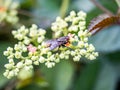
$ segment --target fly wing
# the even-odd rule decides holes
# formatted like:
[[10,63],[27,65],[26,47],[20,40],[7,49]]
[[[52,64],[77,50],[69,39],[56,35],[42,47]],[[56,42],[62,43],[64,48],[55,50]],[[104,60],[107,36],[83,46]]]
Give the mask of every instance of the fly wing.
[[50,44],[49,45],[50,50],[52,50],[60,46],[60,43],[55,39],[51,40],[46,41],[46,44]]
[[65,37],[61,37],[56,40],[59,42],[67,42],[69,38],[68,36],[63,36]]

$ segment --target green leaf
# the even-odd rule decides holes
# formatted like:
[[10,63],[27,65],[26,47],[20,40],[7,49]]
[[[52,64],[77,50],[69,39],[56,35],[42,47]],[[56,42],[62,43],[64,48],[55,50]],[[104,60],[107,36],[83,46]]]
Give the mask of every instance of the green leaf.
[[48,81],[49,87],[49,89],[47,90],[66,90],[69,86],[71,83],[73,72],[74,68],[72,64],[68,61],[61,61],[60,63],[56,64],[56,66],[51,69],[46,68],[45,66],[41,67],[42,71],[45,76],[47,81]]
[[7,48],[7,47],[12,45],[10,42],[0,41],[0,88],[4,86],[9,80],[8,78],[7,80],[7,78],[3,76],[4,70],[5,70],[4,65],[5,64],[8,62],[5,56],[3,56],[3,50],[4,52]]
[[91,43],[95,46],[96,50],[100,52],[105,52],[103,53],[107,52],[106,53],[114,52],[120,50],[120,39],[119,41],[120,37],[120,34],[119,36],[120,32],[120,26],[114,25],[116,26],[113,26],[106,28],[103,30],[99,32],[95,35],[90,38]]
[[100,63],[97,61],[96,61],[92,63],[87,65],[86,68],[85,67],[81,73],[80,78],[79,78],[74,90],[93,90],[95,82],[97,78],[100,68]]
[[94,89],[95,90],[115,90],[115,86],[117,78],[118,78],[117,75],[115,68],[111,67],[113,66],[109,64],[105,64],[102,68],[102,69],[97,80],[96,85]]

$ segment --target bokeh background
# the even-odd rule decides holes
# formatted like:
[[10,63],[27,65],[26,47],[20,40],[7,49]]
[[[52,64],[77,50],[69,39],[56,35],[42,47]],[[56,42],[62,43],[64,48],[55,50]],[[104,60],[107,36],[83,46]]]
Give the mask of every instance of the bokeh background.
[[[96,60],[92,61],[87,60],[83,60],[79,62],[74,62],[70,60],[63,60],[54,67],[52,69],[48,69],[45,65],[40,65],[37,69],[39,73],[39,75],[35,76],[34,74],[35,72],[27,74],[25,71],[23,77],[30,74],[31,77],[27,78],[23,80],[16,81],[16,77],[11,79],[8,79],[2,75],[5,69],[4,64],[8,62],[6,58],[6,57],[3,56],[3,51],[5,51],[8,46],[13,46],[16,41],[11,34],[11,30],[17,29],[19,26],[24,25],[28,27],[32,24],[34,23],[38,25],[38,26],[47,30],[47,37],[51,39],[51,32],[50,27],[52,22],[56,20],[54,19],[58,16],[64,17],[72,10],[78,11],[82,10],[86,12],[87,14],[87,27],[89,24],[90,20],[91,20],[95,17],[96,17],[100,14],[104,13],[100,8],[96,7],[94,3],[93,4],[91,0],[12,0],[14,1],[12,2],[17,1],[19,2],[18,14],[19,20],[18,24],[14,25],[7,23],[2,24],[3,22],[0,23],[0,90],[120,90],[120,26],[118,25],[113,25],[107,28],[105,28],[90,38],[90,42],[96,47],[96,51],[100,52],[99,53],[99,57]],[[117,5],[115,1],[116,0],[96,0],[96,1],[115,14],[117,11],[118,6]]]

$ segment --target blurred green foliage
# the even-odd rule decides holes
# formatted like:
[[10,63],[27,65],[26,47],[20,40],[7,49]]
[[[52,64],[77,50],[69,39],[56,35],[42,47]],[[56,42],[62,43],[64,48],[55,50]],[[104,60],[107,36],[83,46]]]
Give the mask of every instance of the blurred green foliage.
[[[44,78],[42,80],[48,84],[44,85],[42,82],[41,84],[41,79],[37,81],[37,82],[33,80],[27,85],[23,87],[19,88],[19,90],[120,90],[119,86],[120,84],[120,73],[120,34],[120,27],[119,25],[115,25],[108,28],[106,28],[92,37],[90,40],[96,48],[98,52],[99,51],[100,55],[98,59],[94,61],[84,61],[84,60],[77,63],[77,64],[71,61],[64,61],[64,60],[51,69],[46,68],[43,64],[39,67],[38,67],[41,74],[37,79],[42,78]],[[103,13],[100,9],[95,6],[90,0],[68,0],[68,5],[65,5],[66,7],[62,7],[64,0],[19,0],[21,7],[20,5],[20,10],[25,10],[25,12],[22,16],[20,15],[19,14],[20,19],[20,23],[29,26],[32,24],[30,23],[35,23],[41,27],[47,29],[49,33],[50,31],[50,26],[52,21],[54,21],[56,16],[60,15],[65,16],[69,11],[73,10],[77,11],[82,10],[87,12],[88,13],[87,22],[89,23],[91,19],[102,13]],[[3,90],[6,86],[11,80],[6,79],[3,75],[4,69],[4,64],[7,63],[7,59],[3,56],[3,52],[8,46],[12,46],[14,42],[13,38],[11,35],[9,28],[4,28],[0,25],[0,90]],[[116,13],[117,9],[117,5],[114,0],[96,0],[114,13]],[[65,11],[61,11],[61,9],[65,9],[64,8],[67,10]],[[17,27],[16,25],[16,27],[12,27],[13,29]],[[81,63],[85,63],[82,66]],[[27,12],[28,16],[25,15]],[[76,73],[76,69],[77,71],[79,73]],[[29,17],[27,18],[23,18],[25,17]]]

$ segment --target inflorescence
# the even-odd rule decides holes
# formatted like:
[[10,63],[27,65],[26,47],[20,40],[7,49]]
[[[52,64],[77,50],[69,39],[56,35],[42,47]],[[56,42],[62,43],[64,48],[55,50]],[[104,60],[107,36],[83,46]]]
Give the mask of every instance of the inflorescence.
[[[19,41],[17,44],[16,43],[12,49],[12,47],[8,47],[6,51],[4,51],[4,55],[8,57],[7,58],[9,61],[9,63],[5,65],[6,70],[4,74],[7,78],[10,78],[14,76],[17,76],[20,70],[24,68],[24,69],[29,70],[33,69],[33,65],[38,65],[42,63],[46,63],[44,64],[49,68],[51,68],[56,65],[54,64],[60,62],[60,60],[64,59],[68,60],[71,56],[72,57],[74,61],[81,61],[79,60],[83,57],[92,60],[97,59],[95,58],[99,55],[97,54],[99,53],[95,52],[95,48],[92,44],[88,44],[88,37],[91,36],[90,32],[88,32],[85,25],[86,25],[86,20],[85,22],[86,17],[86,13],[85,13],[82,11],[81,11],[77,13],[71,10],[70,15],[63,19],[59,17],[57,17],[55,22],[53,23],[52,24],[51,28],[53,32],[53,38],[58,38],[62,36],[66,36],[71,35],[70,39],[69,37],[69,42],[70,44],[68,46],[64,47],[61,46],[54,49],[55,50],[50,50],[50,48],[51,47],[47,46],[47,41],[45,37],[46,32],[47,31],[40,28],[38,28],[34,23],[30,28],[26,28],[25,26],[22,26],[20,29],[12,31],[13,36]],[[19,62],[16,63],[15,60]]]
[[18,21],[17,12],[18,14],[17,9],[19,5],[19,3],[17,2],[13,2],[13,0],[1,0],[0,3],[0,23],[5,22],[13,24],[16,24]]

